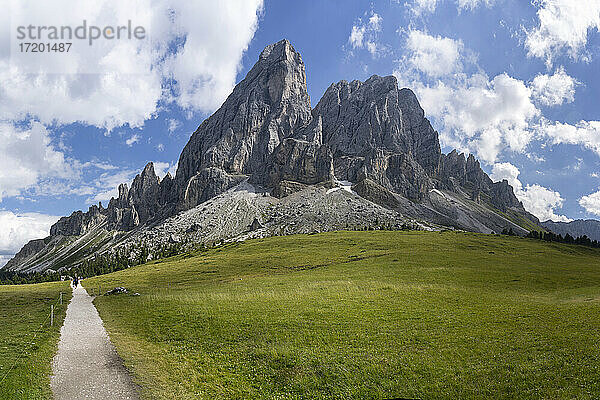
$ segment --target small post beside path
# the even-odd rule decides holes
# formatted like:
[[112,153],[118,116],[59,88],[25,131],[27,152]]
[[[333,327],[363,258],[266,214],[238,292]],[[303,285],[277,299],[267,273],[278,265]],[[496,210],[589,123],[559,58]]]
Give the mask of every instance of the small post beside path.
[[51,311],[50,326],[53,326],[54,316],[54,305],[51,305]]

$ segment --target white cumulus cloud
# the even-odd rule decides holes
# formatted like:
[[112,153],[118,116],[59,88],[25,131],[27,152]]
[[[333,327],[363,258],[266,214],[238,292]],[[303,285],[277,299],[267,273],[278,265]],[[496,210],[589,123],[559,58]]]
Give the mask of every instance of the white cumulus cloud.
[[529,56],[543,58],[550,64],[555,57],[563,52],[565,52],[575,59],[580,59],[586,46],[589,31],[593,29],[600,30],[600,0],[537,0],[532,3],[540,8],[537,10],[538,24],[535,28],[528,30],[525,45]]
[[412,30],[406,33],[406,52],[399,61],[394,72],[401,86],[413,89],[425,111],[440,131],[441,145],[475,153],[481,159],[490,164],[496,163],[502,151],[509,150],[536,158],[527,152],[527,147],[533,139],[549,140],[554,144],[569,144],[578,145],[591,149],[600,155],[600,121],[583,121],[573,125],[545,119],[537,105],[555,106],[574,101],[575,91],[579,82],[565,72],[561,66],[551,75],[539,74],[529,83],[502,73],[491,78],[477,65],[476,55],[470,54],[461,42],[453,39],[430,35],[425,32]]
[[414,68],[432,77],[439,77],[453,73],[461,68],[461,53],[464,47],[462,41],[438,36],[432,36],[424,32],[416,30],[410,30],[408,36],[406,46],[410,54],[407,61],[411,63]]
[[539,136],[549,138],[553,144],[563,144],[580,145],[593,151],[600,156],[600,121],[581,121],[574,125],[566,123],[556,122],[552,122],[542,118],[539,128]]
[[363,41],[366,29],[366,28],[367,27],[363,26],[354,25],[352,28],[351,33],[348,40],[352,47],[355,48],[361,48],[364,46]]
[[520,171],[517,167],[507,162],[502,163],[497,163],[493,165],[492,170],[490,177],[493,181],[498,182],[503,180],[507,180],[510,185],[516,190],[522,189],[522,184],[518,178]]
[[165,121],[167,122],[167,126],[169,133],[173,133],[182,126],[181,122],[176,119],[172,119],[172,118]]
[[579,203],[588,213],[593,214],[600,217],[600,191],[595,192],[589,195],[583,196],[579,199]]
[[0,18],[2,33],[9,37],[17,35],[7,28],[16,24],[64,25],[79,26],[85,18],[88,23],[101,26],[126,24],[129,20],[148,29],[148,40],[125,40],[99,41],[92,46],[78,42],[74,43],[70,52],[47,58],[47,62],[41,63],[32,58],[30,65],[27,57],[11,58],[5,42],[0,52],[0,119],[13,121],[34,118],[45,124],[79,122],[108,129],[124,125],[139,127],[156,113],[159,102],[174,103],[190,111],[210,112],[219,106],[233,87],[242,56],[254,34],[262,7],[262,0],[201,1],[167,0],[142,0],[134,2],[124,1],[96,0],[39,2],[34,0],[2,0],[4,13]]
[[10,123],[0,122],[0,201],[5,197],[16,196],[27,190],[39,185],[41,181],[49,179],[77,179],[80,175],[80,164],[74,160],[70,160],[53,144],[46,128],[38,122],[33,122],[28,126],[16,126]]
[[523,152],[534,136],[529,125],[539,116],[539,111],[533,103],[531,89],[522,81],[503,73],[491,79],[483,73],[468,74],[458,73],[432,80],[425,72],[404,68],[405,62],[394,72],[401,84],[414,90],[427,114],[435,120],[436,127],[440,129],[440,138],[443,145],[473,152],[480,158],[489,163],[495,162],[502,151],[507,148],[516,152]]
[[382,47],[378,40],[378,35],[382,28],[381,26],[383,18],[371,10],[370,16],[363,18],[359,18],[352,28],[348,40],[348,42],[353,49],[367,49],[372,56],[377,56]]
[[164,15],[170,16],[173,22],[166,18],[160,21],[166,24],[165,30],[169,33],[185,38],[185,43],[176,53],[169,56],[165,62],[166,69],[165,76],[172,76],[178,83],[175,91],[177,104],[187,109],[205,111],[212,111],[219,107],[232,90],[243,54],[253,37],[258,25],[258,19],[263,7],[263,0],[237,0],[221,1],[203,0],[199,1],[177,0],[165,0],[157,11],[157,18]]
[[132,147],[133,145],[134,144],[139,142],[140,138],[141,137],[137,134],[133,134],[130,138],[128,138],[125,142],[127,146]]
[[535,184],[533,185],[527,185],[521,192],[515,193],[526,209],[542,221],[552,220],[558,222],[570,222],[572,220],[565,216],[556,214],[555,210],[562,207],[564,201],[559,192]]
[[432,13],[436,10],[439,0],[414,0],[414,4],[412,6],[412,10],[415,14],[419,15],[425,12]]
[[458,0],[458,5],[459,9],[468,9],[472,10],[480,6],[484,6],[489,7],[493,6],[496,2],[496,0]]
[[48,236],[51,225],[57,221],[60,217],[36,213],[14,213],[10,211],[0,211],[0,225],[3,229],[0,229],[0,267],[2,266],[19,251],[24,244],[31,240],[43,238]]
[[[426,13],[433,13],[437,8],[444,0],[414,0],[411,5],[411,9],[414,14],[419,15]],[[480,6],[484,6],[489,7],[493,6],[496,2],[496,0],[455,0],[458,11],[467,10],[473,10]]]
[[540,103],[547,106],[557,106],[566,103],[570,103],[574,101],[576,88],[578,81],[566,73],[564,68],[560,67],[553,75],[539,74],[535,77],[532,83],[533,96]]

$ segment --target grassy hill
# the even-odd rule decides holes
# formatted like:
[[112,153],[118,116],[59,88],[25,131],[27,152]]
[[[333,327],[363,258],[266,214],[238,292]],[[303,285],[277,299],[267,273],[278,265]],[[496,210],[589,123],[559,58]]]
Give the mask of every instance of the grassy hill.
[[[60,330],[67,305],[71,297],[71,293],[67,282],[54,282],[32,285],[6,286],[0,286],[0,399],[38,400],[52,398],[50,387],[51,362],[57,348]],[[53,327],[49,326],[50,305],[55,304],[55,322]],[[61,290],[63,294],[63,305],[57,304]]]
[[193,255],[144,265],[85,281],[86,288],[125,286],[141,296],[104,296],[94,301],[116,346],[148,398],[168,399],[217,398],[421,398],[434,399],[467,398],[568,398],[591,399],[600,397],[600,251],[518,238],[459,233],[385,232],[339,232],[315,235],[277,237],[229,245]]

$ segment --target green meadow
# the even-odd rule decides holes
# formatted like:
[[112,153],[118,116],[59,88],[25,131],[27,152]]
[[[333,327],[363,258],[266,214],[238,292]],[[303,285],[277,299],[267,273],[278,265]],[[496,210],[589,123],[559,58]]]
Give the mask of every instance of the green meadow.
[[[7,400],[51,399],[50,380],[52,359],[55,353],[66,308],[71,297],[71,293],[68,282],[53,282],[40,284],[12,286],[0,286],[0,399]],[[55,304],[55,313],[54,326],[50,328],[50,307]],[[59,292],[63,292],[63,305],[58,304]]]
[[512,237],[449,232],[438,233],[370,231],[276,237],[233,244],[147,264],[84,281],[89,291],[123,286],[139,295],[100,296],[94,301],[115,345],[147,399],[373,399],[399,398],[452,399],[600,399],[600,250]]

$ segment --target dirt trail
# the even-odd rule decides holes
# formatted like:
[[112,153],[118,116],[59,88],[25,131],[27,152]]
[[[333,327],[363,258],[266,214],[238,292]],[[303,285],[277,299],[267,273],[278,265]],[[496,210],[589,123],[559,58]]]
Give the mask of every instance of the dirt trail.
[[67,309],[65,321],[62,328],[58,351],[53,362],[53,375],[51,379],[51,385],[55,400],[101,399],[130,400],[139,399],[136,388],[110,340],[92,300],[84,288],[80,286],[73,291],[73,297]]

